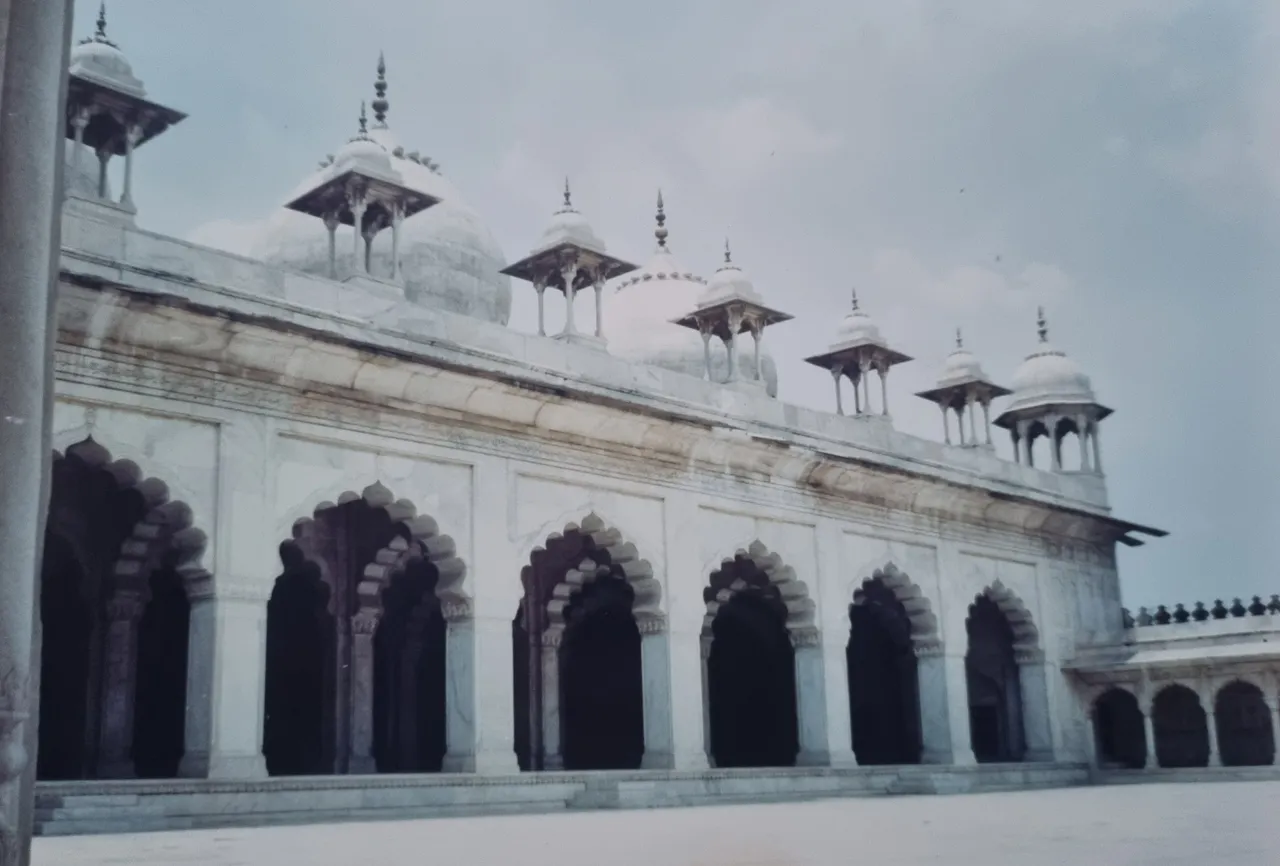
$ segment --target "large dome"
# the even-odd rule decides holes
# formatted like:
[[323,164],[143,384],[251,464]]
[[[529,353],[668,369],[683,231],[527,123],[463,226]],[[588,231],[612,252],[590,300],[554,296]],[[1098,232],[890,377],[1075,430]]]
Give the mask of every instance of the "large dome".
[[[390,164],[406,186],[439,199],[439,203],[405,220],[401,228],[400,249],[401,270],[407,299],[412,303],[506,325],[511,311],[511,279],[500,273],[507,263],[500,246],[477,212],[467,205],[451,182],[444,178],[430,159],[406,152],[386,124],[385,80],[380,66],[378,100],[373,103],[378,119],[367,136],[390,155]],[[267,262],[313,274],[328,276],[328,235],[320,220],[283,208],[272,215],[250,254]],[[374,275],[391,272],[391,232],[385,229],[374,241],[371,265]],[[350,228],[339,232],[338,256],[350,256]],[[312,187],[322,174],[329,170],[326,165],[297,187],[298,194]]]
[[[660,198],[657,235],[658,246],[650,260],[641,268],[616,281],[603,310],[604,330],[610,353],[633,362],[652,365],[704,379],[706,367],[703,340],[696,331],[677,325],[671,321],[694,311],[707,288],[707,281],[691,272],[679,262],[666,244],[667,232]],[[761,360],[767,392],[776,397],[778,389],[776,365],[765,344]],[[739,378],[754,378],[754,355],[749,338],[738,351]],[[728,371],[727,354],[722,350],[712,352],[712,371],[715,381],[726,381]]]
[[1096,400],[1089,378],[1075,361],[1048,343],[1045,321],[1042,312],[1039,321],[1040,343],[1036,351],[1029,355],[1017,369],[1012,380],[1013,397],[1007,411],[1052,404],[1094,404]]

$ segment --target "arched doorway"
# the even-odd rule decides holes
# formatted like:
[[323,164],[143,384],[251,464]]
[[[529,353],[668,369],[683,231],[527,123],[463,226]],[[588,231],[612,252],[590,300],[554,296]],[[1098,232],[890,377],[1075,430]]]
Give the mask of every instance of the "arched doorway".
[[966,673],[972,749],[977,762],[1003,762],[1022,761],[1025,752],[1020,675],[1015,656],[1013,630],[1004,613],[992,598],[984,592],[970,607],[966,627],[968,642]]
[[645,718],[641,642],[637,610],[656,617],[658,588],[634,549],[594,514],[576,524],[548,538],[544,547],[536,549],[521,576],[524,594],[512,626],[515,749],[521,770],[578,770],[633,769],[640,767],[645,755]]
[[1139,769],[1145,767],[1147,756],[1147,748],[1144,717],[1136,697],[1129,691],[1119,688],[1110,688],[1098,697],[1093,708],[1093,734],[1095,738],[1097,759],[1100,766]]
[[853,747],[859,765],[912,764],[920,762],[922,746],[917,664],[912,637],[911,621],[903,604],[882,579],[873,578],[862,585],[850,607],[850,638],[846,649]]
[[268,604],[264,734],[264,755],[270,775],[439,771],[446,748],[446,631],[437,592],[441,578],[419,534],[434,531],[434,524],[414,516],[413,508],[376,483],[361,495],[345,494],[340,505],[323,504],[311,518],[295,525],[294,538],[281,544],[282,570]]
[[377,772],[440,772],[447,748],[446,733],[445,679],[446,625],[435,590],[439,576],[427,560],[415,557],[396,573],[383,595],[385,611],[374,638],[375,681],[374,700],[375,733],[374,750]]
[[1174,684],[1165,687],[1156,695],[1152,703],[1152,722],[1158,766],[1165,768],[1204,767],[1208,765],[1209,751],[1209,734],[1205,711],[1196,692],[1186,686]]
[[1271,765],[1275,760],[1275,743],[1270,709],[1261,690],[1250,682],[1234,681],[1225,686],[1218,692],[1215,702],[1215,717],[1220,757],[1223,766],[1254,766]]
[[[88,438],[55,457],[40,588],[42,632],[38,778],[46,780],[133,776],[157,778],[175,777],[184,749],[189,604],[177,561],[190,562],[201,553],[175,543],[175,533],[190,526],[190,509],[169,501],[167,487],[155,479],[144,479],[135,464],[113,460],[105,448]],[[145,522],[147,531],[133,538]]]
[[787,624],[788,610],[777,587],[771,583],[767,574],[748,556],[740,555],[724,563],[705,592],[707,602],[717,604],[709,631],[704,630],[703,640],[711,639],[705,668],[710,755],[717,767],[751,767],[794,766],[799,750],[795,654]]
[[632,609],[634,593],[623,579],[607,576],[588,584],[565,610],[566,627],[560,649],[564,769],[570,770],[607,769],[631,769],[640,767],[645,751],[642,682],[641,636]]

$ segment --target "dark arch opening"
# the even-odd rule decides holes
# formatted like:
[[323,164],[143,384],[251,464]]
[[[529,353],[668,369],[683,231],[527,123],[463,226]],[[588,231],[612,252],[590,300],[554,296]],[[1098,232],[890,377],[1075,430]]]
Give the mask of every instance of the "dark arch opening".
[[1141,769],[1146,765],[1147,747],[1144,718],[1136,697],[1125,689],[1111,688],[1098,697],[1094,705],[1094,723],[1093,734],[1095,738],[1098,762],[1101,767],[1116,767],[1130,769]]
[[559,652],[561,687],[562,750],[565,770],[639,769],[644,753],[643,686],[640,633],[632,609],[634,593],[627,581],[614,577],[601,577],[583,587],[565,610],[565,630]]
[[981,595],[970,608],[966,626],[968,641],[966,666],[971,738],[971,744],[976,760],[980,762],[1007,762],[1022,761],[1025,751],[1025,737],[1023,729],[1020,675],[1015,656],[1012,628],[997,604],[986,595]]
[[1270,709],[1261,690],[1251,683],[1236,680],[1222,688],[1216,697],[1215,712],[1220,758],[1223,766],[1260,766],[1275,763],[1275,742]]
[[786,623],[786,610],[774,587],[767,590],[741,591],[719,607],[712,625],[712,643],[706,668],[709,698],[711,753],[718,767],[752,767],[793,766],[799,751],[794,653]]
[[[40,586],[42,638],[38,735],[37,778],[52,780],[82,779],[94,776],[99,760],[100,721],[109,686],[104,680],[108,601],[117,589],[113,574],[124,543],[147,513],[147,503],[139,490],[124,487],[108,469],[82,461],[73,445],[66,457],[54,460],[50,503]],[[179,622],[174,641],[186,652],[186,622]],[[181,739],[184,718],[162,735]],[[145,594],[146,586],[124,588]],[[133,710],[139,709],[136,689]],[[129,675],[140,676],[137,668]]]
[[63,537],[50,533],[45,538],[41,595],[41,611],[43,634],[37,776],[45,780],[83,779],[85,773],[86,731],[88,727],[91,638],[94,631],[94,620],[86,594],[86,576],[71,544]]
[[150,596],[139,624],[137,651],[137,681],[132,754],[136,777],[141,778],[176,778],[185,747],[185,721],[190,604],[183,581],[175,569],[170,565],[153,571],[149,583]]
[[410,560],[383,593],[384,614],[374,637],[374,750],[377,772],[439,772],[447,749],[446,726],[446,626],[435,590],[438,578],[437,570],[425,559],[417,558]]
[[1152,721],[1158,766],[1166,768],[1204,767],[1208,765],[1209,749],[1209,735],[1206,714],[1196,693],[1185,686],[1171,685],[1161,690],[1154,699],[1152,707]]
[[917,665],[911,634],[911,623],[905,608],[891,589],[877,578],[863,584],[850,608],[850,637],[846,651],[853,748],[859,765],[913,764],[921,762],[922,744]]
[[276,582],[268,604],[263,751],[269,775],[315,775],[333,772],[332,753],[326,742],[328,706],[331,702],[334,659],[333,645],[334,621],[328,610],[330,592],[316,564],[306,561],[294,545],[286,543],[280,551],[286,568]]

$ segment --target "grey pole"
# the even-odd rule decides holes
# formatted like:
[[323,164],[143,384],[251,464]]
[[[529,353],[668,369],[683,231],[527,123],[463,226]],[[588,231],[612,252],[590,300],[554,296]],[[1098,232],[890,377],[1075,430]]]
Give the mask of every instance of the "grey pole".
[[73,11],[72,0],[0,0],[3,35],[3,78],[0,84],[0,294],[0,448],[0,465],[6,466],[6,483],[0,489],[0,615],[0,866],[25,866],[29,861],[38,701],[38,595],[36,588],[48,494],[52,397],[53,292],[58,256],[67,69]]

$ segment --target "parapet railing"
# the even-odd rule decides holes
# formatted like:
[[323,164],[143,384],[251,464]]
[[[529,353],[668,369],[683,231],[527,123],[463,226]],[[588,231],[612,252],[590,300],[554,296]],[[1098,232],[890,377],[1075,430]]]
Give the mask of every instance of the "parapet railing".
[[1269,602],[1263,602],[1261,596],[1254,596],[1251,603],[1246,606],[1240,598],[1235,598],[1229,607],[1220,599],[1216,600],[1211,608],[1207,608],[1203,602],[1196,602],[1190,612],[1179,602],[1171,612],[1166,605],[1159,605],[1153,614],[1145,607],[1139,608],[1137,616],[1133,616],[1127,608],[1122,610],[1125,628],[1155,626],[1186,623],[1190,621],[1201,622],[1211,619],[1219,620],[1280,613],[1280,594],[1272,594]]

